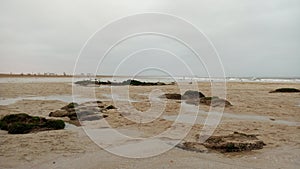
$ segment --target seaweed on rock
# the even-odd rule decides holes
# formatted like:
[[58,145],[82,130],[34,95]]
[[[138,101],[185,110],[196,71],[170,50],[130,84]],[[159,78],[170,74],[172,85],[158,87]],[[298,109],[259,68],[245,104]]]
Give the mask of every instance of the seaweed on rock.
[[65,125],[64,121],[60,120],[57,120],[47,119],[43,117],[33,116],[23,113],[19,113],[21,114],[12,114],[4,116],[0,121],[0,129],[2,130],[6,130],[11,134],[24,134],[36,131],[55,130],[64,129]]

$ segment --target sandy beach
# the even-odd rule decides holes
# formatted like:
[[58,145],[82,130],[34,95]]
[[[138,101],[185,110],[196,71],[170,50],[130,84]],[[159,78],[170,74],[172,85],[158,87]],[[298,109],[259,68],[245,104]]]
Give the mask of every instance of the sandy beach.
[[211,169],[300,169],[300,38],[299,34],[300,0],[191,0],[187,1],[173,0],[157,0],[145,1],[135,0],[113,1],[109,0],[87,1],[45,1],[29,0],[23,1],[1,0],[0,13],[0,169]]
[[[88,122],[81,127],[77,127],[68,123],[65,129],[39,132],[26,134],[8,134],[7,131],[0,130],[0,168],[83,168],[94,169],[103,168],[107,169],[116,168],[214,168],[298,168],[300,164],[300,93],[268,93],[272,90],[284,87],[300,88],[300,83],[276,83],[254,82],[227,82],[227,98],[233,106],[225,108],[221,121],[214,132],[214,136],[229,134],[235,132],[254,134],[267,145],[262,149],[247,152],[223,153],[211,151],[206,151],[202,153],[189,151],[175,147],[168,151],[150,158],[135,159],[118,156],[111,153],[98,146],[84,131],[84,125],[92,125],[96,128],[102,125],[96,122]],[[0,115],[19,113],[25,113],[50,118],[49,113],[59,109],[72,101],[72,82],[63,81],[45,82],[6,82],[2,79],[0,86]],[[120,116],[120,109],[113,109],[105,112],[108,116],[106,120],[110,126],[122,133],[136,137],[148,138],[157,135],[170,128],[179,112],[181,101],[162,99],[167,103],[163,112],[156,120],[140,124]],[[135,109],[145,112],[150,108],[150,101],[148,96],[151,91],[158,89],[167,93],[178,93],[178,87],[174,85],[167,85],[163,86],[130,86],[130,98]],[[203,119],[207,114],[209,106],[201,105],[199,117],[193,125],[186,124],[184,121],[175,127],[191,126],[191,130],[182,141],[196,141],[196,137],[203,126]],[[111,87],[104,86],[102,87],[82,87],[82,91],[93,88],[97,99],[108,105],[113,105],[111,98]],[[210,83],[199,81],[198,85],[201,92],[209,96],[211,92]],[[87,95],[77,96],[82,103],[92,99],[88,92]]]

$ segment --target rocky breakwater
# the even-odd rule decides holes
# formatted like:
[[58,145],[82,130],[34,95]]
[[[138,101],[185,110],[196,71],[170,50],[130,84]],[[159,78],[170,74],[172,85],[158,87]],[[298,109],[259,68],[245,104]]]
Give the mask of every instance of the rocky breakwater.
[[156,82],[146,82],[135,80],[130,80],[130,79],[120,82],[103,81],[95,79],[96,80],[84,80],[75,82],[75,84],[82,86],[93,86],[98,85],[98,86],[102,85],[119,86],[131,85],[132,86],[158,86],[169,85],[173,85],[176,83],[174,82],[170,83]]

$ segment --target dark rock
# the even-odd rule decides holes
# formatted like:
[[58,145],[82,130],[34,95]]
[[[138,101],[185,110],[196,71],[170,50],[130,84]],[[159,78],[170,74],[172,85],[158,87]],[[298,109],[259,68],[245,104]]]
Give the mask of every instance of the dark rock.
[[184,99],[196,99],[201,98],[206,96],[200,92],[196,91],[189,90],[185,92],[182,97]]
[[30,133],[33,129],[33,125],[22,123],[12,123],[8,128],[8,133],[13,134],[23,134]]
[[181,100],[181,95],[180,94],[172,93],[167,93],[169,94],[165,94],[160,97],[163,98],[178,100]]
[[270,93],[291,93],[300,92],[300,90],[299,89],[291,88],[280,88],[273,91],[268,92]]
[[110,105],[105,108],[107,109],[115,109],[117,108],[112,105]]
[[114,82],[115,83],[111,83],[111,85],[125,85],[140,86],[151,86],[162,85],[166,85],[165,83],[159,82],[143,82],[136,80],[129,80],[131,79],[124,81],[120,83]]
[[120,83],[113,83],[110,85],[125,85],[140,86],[151,86],[162,85],[166,85],[165,83],[159,82],[143,82],[136,80],[129,80],[131,79],[124,81]]
[[65,126],[65,125],[64,121],[60,120],[47,120],[45,123],[44,127],[57,130],[59,129],[63,129]]
[[65,125],[63,121],[61,120],[56,120],[46,119],[42,117],[34,116],[29,116],[28,114],[22,113],[20,114],[13,114],[4,116],[0,121],[0,129],[9,131],[8,132],[8,133],[13,134],[22,134],[29,133],[35,131],[53,130],[64,129]]

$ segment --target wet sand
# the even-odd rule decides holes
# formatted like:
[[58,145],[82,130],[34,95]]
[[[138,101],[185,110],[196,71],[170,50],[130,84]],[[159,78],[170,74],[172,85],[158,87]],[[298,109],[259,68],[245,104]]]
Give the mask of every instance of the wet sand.
[[[297,168],[300,164],[300,110],[300,93],[268,93],[272,90],[283,87],[291,87],[300,88],[300,84],[294,83],[249,83],[229,82],[227,86],[227,98],[234,106],[225,108],[222,120],[213,135],[220,135],[229,134],[235,131],[250,134],[257,134],[259,139],[267,145],[262,149],[249,152],[231,153],[223,154],[215,152],[197,153],[176,148],[154,157],[142,159],[132,159],[114,155],[104,150],[98,146],[87,136],[82,127],[76,127],[68,124],[65,130],[49,131],[19,135],[11,135],[4,131],[0,131],[0,168],[130,168]],[[0,116],[12,113],[25,113],[47,117],[50,112],[59,109],[72,100],[72,87],[70,82],[53,82],[49,83],[0,83]],[[180,104],[185,104],[175,100],[162,100],[166,102],[166,107],[158,119],[144,124],[136,123],[121,116],[119,110],[109,110],[107,120],[112,127],[127,135],[146,138],[156,135],[172,127],[173,122],[180,110]],[[134,108],[141,111],[146,111],[150,108],[149,93],[156,89],[169,93],[178,93],[179,89],[175,86],[169,85],[165,86],[130,86],[130,99]],[[196,141],[196,136],[202,129],[209,107],[201,105],[196,123],[189,126],[193,128],[183,140],[188,141]],[[102,100],[106,105],[112,104],[110,88],[106,87],[95,88],[97,100]],[[179,119],[182,124],[174,127],[184,127],[189,125],[190,118],[194,118],[192,113],[186,115]],[[199,83],[200,91],[209,96],[211,92],[209,83]],[[88,101],[92,96],[88,93],[79,97],[81,102]],[[102,127],[99,122],[88,122],[84,124],[96,127]],[[188,105],[191,112],[198,107]],[[82,87],[83,92],[88,87]],[[118,144],[123,144],[122,139]]]

